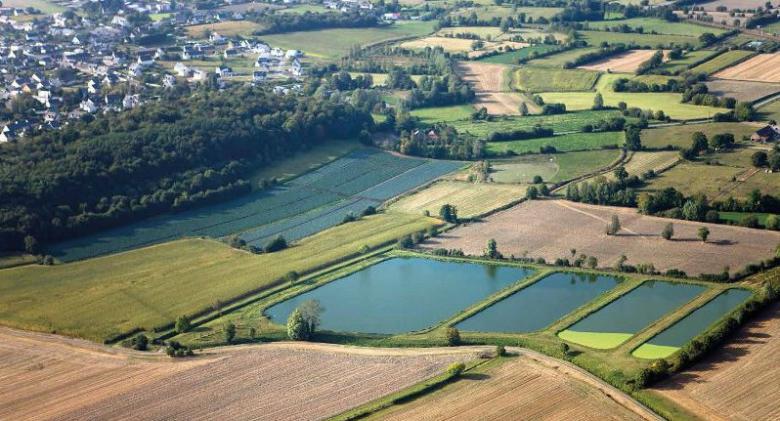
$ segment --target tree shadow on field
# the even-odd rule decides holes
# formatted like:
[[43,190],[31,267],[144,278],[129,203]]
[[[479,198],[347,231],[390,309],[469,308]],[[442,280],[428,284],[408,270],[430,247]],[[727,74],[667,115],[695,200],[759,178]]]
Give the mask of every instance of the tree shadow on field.
[[463,380],[467,380],[480,381],[487,380],[491,378],[491,376],[487,374],[483,373],[467,373],[469,372],[462,374],[461,377]]
[[189,331],[193,332],[197,332],[199,333],[212,331],[212,329],[208,327],[204,326],[198,326],[193,328]]

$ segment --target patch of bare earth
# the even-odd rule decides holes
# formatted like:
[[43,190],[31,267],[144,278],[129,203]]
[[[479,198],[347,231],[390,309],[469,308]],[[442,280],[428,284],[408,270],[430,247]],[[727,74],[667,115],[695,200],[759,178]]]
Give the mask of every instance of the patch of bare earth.
[[772,54],[759,54],[734,66],[729,67],[714,74],[714,78],[762,82],[780,82],[780,53],[774,53]]
[[406,404],[400,405],[379,414],[377,418],[385,420],[532,420],[627,420],[658,419],[652,413],[628,397],[589,374],[567,364],[533,352],[520,350],[521,355],[503,363],[489,368],[480,373],[466,374],[463,378],[441,390]]
[[780,420],[780,382],[778,378],[780,374],[780,304],[776,304],[756,320],[748,324],[736,338],[703,361],[689,369],[654,387],[653,391],[665,397],[704,419],[713,420]]
[[607,71],[619,73],[635,73],[639,66],[644,62],[650,59],[656,52],[656,50],[629,50],[589,64],[578,67],[585,70],[603,71]]
[[296,420],[322,419],[402,389],[442,372],[453,362],[471,360],[490,349],[484,347],[417,349],[369,349],[317,344],[281,343],[215,349],[193,358],[174,360],[162,355],[107,348],[87,342],[49,335],[0,328],[0,419],[16,420],[27,419],[241,419]]
[[485,107],[490,115],[519,115],[520,104],[524,102],[532,113],[538,108],[532,103],[526,100],[520,93],[503,91],[508,86],[506,66],[498,64],[475,62],[460,62],[457,69],[465,81],[471,84],[476,93],[476,99],[474,105],[477,109]]
[[[509,209],[490,216],[479,222],[470,223],[445,233],[423,244],[427,248],[462,249],[466,254],[481,255],[489,238],[497,241],[499,251],[505,255],[540,257],[550,261],[560,258],[571,258],[570,249],[576,249],[576,253],[597,257],[600,267],[612,267],[622,254],[628,257],[628,264],[652,263],[656,269],[663,271],[673,268],[682,270],[689,274],[718,273],[727,265],[733,272],[748,264],[774,256],[774,248],[780,241],[780,233],[771,231],[659,218],[639,214],[636,209],[590,205],[560,200],[536,200],[525,202]],[[605,229],[613,215],[618,215],[622,228],[618,235],[606,236]],[[659,235],[667,223],[673,223],[675,233],[672,241],[665,240]],[[705,225],[711,233],[707,243],[702,243],[697,236],[698,229]]]

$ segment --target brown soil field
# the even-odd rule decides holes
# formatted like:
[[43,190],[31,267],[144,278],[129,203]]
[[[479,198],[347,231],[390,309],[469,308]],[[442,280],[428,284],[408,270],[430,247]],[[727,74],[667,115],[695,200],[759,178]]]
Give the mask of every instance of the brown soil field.
[[505,92],[509,84],[507,67],[500,64],[473,62],[459,62],[457,69],[465,81],[471,83],[476,93],[476,99],[474,105],[477,109],[485,107],[490,115],[519,115],[520,103],[525,102],[530,112],[534,113],[538,112],[538,108],[532,101],[528,101],[522,94],[514,92]]
[[[657,270],[678,269],[692,275],[704,273],[718,273],[727,265],[734,272],[747,264],[773,256],[775,247],[780,241],[780,232],[651,217],[639,214],[636,209],[590,205],[560,200],[537,200],[522,203],[514,207],[490,216],[479,222],[471,223],[447,232],[425,243],[426,248],[462,249],[468,255],[481,255],[488,240],[492,238],[497,241],[499,251],[505,255],[541,257],[549,261],[570,256],[570,249],[576,249],[577,253],[597,257],[600,267],[611,267],[624,254],[628,259],[627,264],[652,263]],[[604,229],[613,215],[618,215],[622,228],[618,235],[607,236]],[[670,242],[659,236],[664,226],[670,222],[674,224],[675,235]],[[707,226],[711,234],[706,244],[697,239],[697,231],[700,226]]]
[[58,419],[62,420],[91,419],[242,419],[301,420],[325,418],[407,387],[440,373],[453,362],[470,360],[490,351],[489,347],[413,349],[371,349],[319,344],[280,343],[217,348],[194,357],[175,361],[161,354],[144,353],[105,347],[80,340],[0,328],[0,419]]
[[753,9],[760,7],[764,7],[766,1],[762,0],[717,0],[712,2],[704,3],[697,5],[703,7],[707,11],[716,11],[719,6],[726,6],[729,11],[736,9],[744,10]]
[[706,83],[710,93],[726,97],[732,97],[740,101],[744,101],[751,102],[770,95],[780,92],[780,84],[774,84],[762,82],[758,82],[731,80],[713,80]]
[[687,370],[656,386],[652,390],[704,419],[711,420],[780,420],[780,382],[778,378],[780,374],[780,304],[776,304],[757,319],[746,326],[737,337],[706,359]]
[[409,403],[396,406],[379,413],[371,419],[393,420],[516,420],[520,419],[545,420],[626,420],[659,419],[654,414],[620,392],[571,364],[557,360],[529,351],[509,348],[510,353],[521,353],[512,359],[477,372],[465,374],[462,379],[440,390]]
[[[578,67],[582,69],[597,71],[607,71],[619,73],[635,73],[640,64],[648,60],[655,54],[656,50],[631,50],[626,52],[619,54],[585,65]],[[664,54],[668,54],[665,50]]]
[[780,82],[780,53],[775,53],[771,54],[759,54],[734,66],[725,69],[712,75],[716,78],[734,80],[738,80],[762,82]]

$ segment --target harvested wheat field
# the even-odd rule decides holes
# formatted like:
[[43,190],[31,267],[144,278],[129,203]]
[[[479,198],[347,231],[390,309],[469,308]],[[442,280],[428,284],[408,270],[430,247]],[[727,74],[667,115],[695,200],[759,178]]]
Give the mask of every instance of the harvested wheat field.
[[391,205],[390,210],[420,215],[427,211],[430,215],[438,215],[441,205],[450,204],[455,206],[459,217],[464,218],[475,217],[519,200],[526,195],[527,186],[521,185],[485,183],[475,183],[451,181],[442,181],[434,184],[427,188],[403,198]]
[[711,420],[780,420],[780,382],[778,378],[780,372],[780,304],[776,304],[760,317],[746,326],[737,337],[706,359],[683,372],[656,386],[652,390],[704,419]]
[[394,420],[527,420],[628,420],[657,419],[655,415],[619,391],[577,368],[565,363],[530,351],[509,349],[512,353],[520,351],[520,355],[505,361],[501,364],[489,363],[487,368],[478,368],[473,372],[465,374],[462,379],[440,390],[409,403],[391,407],[371,419]]
[[744,101],[751,102],[780,92],[780,84],[775,84],[760,82],[743,81],[733,80],[715,80],[706,82],[709,92],[713,94],[725,97],[732,97],[739,101]]
[[538,106],[525,98],[522,94],[515,92],[508,92],[510,74],[507,67],[503,65],[472,61],[472,62],[459,62],[457,69],[465,81],[471,84],[477,94],[474,105],[477,109],[485,107],[490,115],[519,115],[520,104],[525,102],[530,112],[534,113],[538,112]]
[[772,54],[759,54],[747,60],[718,72],[713,75],[715,78],[735,80],[741,80],[763,82],[780,82],[780,53],[774,53]]
[[84,341],[0,328],[0,419],[116,419],[123,418],[152,419],[242,419],[299,420],[325,418],[409,386],[440,373],[451,363],[477,358],[480,353],[490,352],[488,347],[428,349],[368,349],[316,344],[282,343],[224,348],[211,350],[197,357],[174,361],[163,355],[107,348]]
[[[597,71],[608,71],[618,73],[635,73],[639,66],[644,62],[648,60],[655,54],[656,50],[631,50],[585,65],[578,67],[582,69]],[[664,55],[668,54],[665,50]]]
[[[485,218],[482,222],[471,223],[445,233],[425,243],[426,248],[462,249],[466,254],[481,255],[488,240],[492,238],[497,241],[499,251],[505,255],[541,257],[549,261],[570,256],[570,249],[576,249],[577,253],[597,257],[600,267],[612,267],[622,254],[628,258],[627,264],[652,263],[657,270],[678,269],[692,275],[704,273],[718,273],[727,265],[733,272],[749,263],[773,257],[775,247],[780,241],[780,232],[651,217],[639,214],[636,209],[590,205],[560,200],[536,200],[526,202]],[[622,228],[618,235],[607,236],[604,229],[613,215],[618,215]],[[667,223],[674,223],[674,238],[670,241],[665,240],[659,235]],[[707,243],[703,243],[696,237],[700,226],[707,226],[711,233]]]

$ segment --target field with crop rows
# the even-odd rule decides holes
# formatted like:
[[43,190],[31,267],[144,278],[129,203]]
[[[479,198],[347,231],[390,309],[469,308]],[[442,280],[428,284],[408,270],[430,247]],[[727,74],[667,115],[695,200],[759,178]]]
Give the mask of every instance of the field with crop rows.
[[712,74],[730,66],[735,63],[741,61],[755,53],[751,51],[736,50],[732,50],[719,55],[691,69],[691,73],[703,73]]
[[678,151],[662,151],[660,152],[636,152],[632,154],[625,166],[626,171],[631,175],[635,175],[639,176],[651,170],[657,173],[661,172],[669,168],[679,161],[680,157]]
[[639,66],[651,58],[657,50],[630,50],[577,67],[585,70],[623,73],[635,73]]
[[[360,199],[372,200],[374,206],[391,197],[430,181],[457,168],[459,164],[398,157],[387,153],[363,149],[359,150],[278,187],[265,191],[257,191],[233,200],[174,214],[158,216],[133,224],[53,245],[47,252],[65,262],[116,252],[188,236],[222,237],[249,230],[282,233],[284,229],[297,228],[294,236],[309,235],[340,222],[346,212],[338,210]],[[348,209],[361,211],[370,204],[365,201]],[[315,221],[302,230],[303,214]],[[266,239],[262,234],[252,235],[252,240]],[[319,213],[310,212],[323,207]],[[283,221],[293,217],[298,218],[292,221]],[[329,218],[322,217],[335,213]]]
[[[626,255],[629,264],[652,263],[660,272],[674,267],[689,274],[712,273],[727,265],[735,272],[750,263],[773,256],[775,247],[780,241],[779,232],[674,220],[675,237],[673,241],[665,240],[658,235],[670,220],[642,215],[633,208],[603,207],[559,200],[532,200],[495,214],[476,222],[448,231],[447,235],[427,241],[424,246],[431,248],[458,248],[471,255],[481,255],[487,241],[493,237],[497,242],[499,251],[505,255],[521,256],[525,253],[532,258],[542,257],[549,262],[568,255],[572,248],[581,253],[597,257],[600,267],[611,267],[621,255]],[[612,215],[618,215],[622,228],[621,235],[607,236],[604,230]],[[706,244],[697,239],[697,229],[706,225],[712,234]],[[719,267],[713,267],[713,262],[717,262]]]
[[524,140],[493,142],[487,143],[487,150],[489,154],[501,155],[509,152],[513,152],[517,154],[528,153],[538,153],[541,147],[548,146],[554,146],[556,150],[565,152],[601,149],[605,147],[614,147],[621,146],[624,142],[624,137],[623,132],[608,132],[604,133],[576,133],[546,138],[541,138]]
[[118,419],[134,413],[149,419],[197,419],[311,420],[330,416],[405,388],[443,372],[449,364],[474,360],[485,347],[475,347],[415,350],[375,349],[365,350],[325,344],[282,343],[214,349],[201,353],[197,357],[174,361],[164,355],[109,348],[71,339],[0,328],[0,376],[4,381],[0,386],[0,419]]
[[706,82],[706,84],[710,93],[723,97],[732,97],[739,101],[748,102],[752,102],[765,97],[776,94],[780,91],[780,84],[773,84],[761,82],[744,81],[720,79],[717,79]]
[[455,205],[459,217],[466,218],[475,217],[518,200],[525,196],[526,186],[484,183],[451,182],[438,182],[427,188],[403,198],[391,205],[389,210],[419,215],[427,211],[431,215],[437,215],[442,205],[447,204]]
[[555,92],[586,91],[591,90],[599,77],[599,73],[595,72],[573,69],[560,69],[542,68],[524,67],[516,70],[513,81],[517,89],[529,92]]
[[717,72],[712,76],[720,79],[739,80],[762,82],[770,82],[775,83],[780,82],[780,54],[759,54],[746,60]]
[[603,119],[608,119],[622,114],[618,111],[608,110],[602,111],[585,111],[554,115],[536,115],[521,117],[498,118],[492,121],[474,121],[466,120],[452,121],[451,125],[461,132],[468,132],[478,137],[487,137],[490,133],[517,130],[530,130],[537,124],[544,127],[553,129],[556,133],[581,130],[584,125],[591,124]]
[[360,252],[365,247],[374,247],[392,242],[405,235],[429,228],[440,221],[420,216],[401,214],[389,215],[379,214],[329,229],[304,239],[293,247],[275,253],[255,255],[212,240],[186,239],[135,250],[125,253],[54,266],[32,265],[0,270],[0,323],[8,326],[41,331],[49,331],[101,341],[113,335],[139,327],[149,329],[172,322],[179,315],[193,314],[252,291],[261,290],[277,284],[284,275],[291,271],[303,273]]

